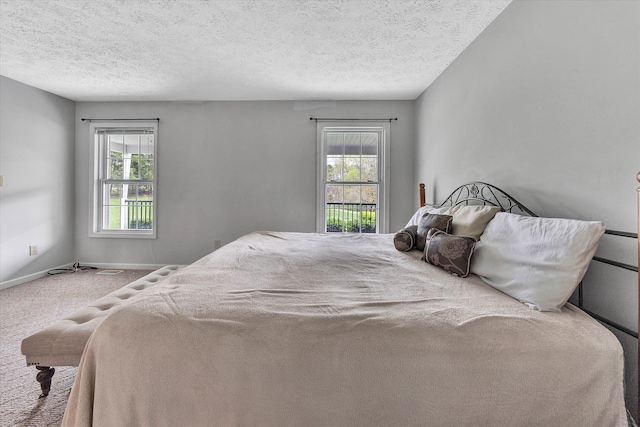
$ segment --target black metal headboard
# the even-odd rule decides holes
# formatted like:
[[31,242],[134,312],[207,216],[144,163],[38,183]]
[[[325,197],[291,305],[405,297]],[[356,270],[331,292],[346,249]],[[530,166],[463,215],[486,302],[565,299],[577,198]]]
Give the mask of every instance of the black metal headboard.
[[[634,331],[595,313],[583,307],[583,287],[581,282],[578,287],[578,307],[599,321],[617,329],[633,337],[637,338],[639,337],[638,332]],[[638,273],[638,266],[632,266],[632,265],[601,257],[595,256],[594,255],[593,260],[620,268]],[[623,232],[614,230],[606,230],[605,233],[610,235],[638,239],[638,233]]]
[[[504,191],[490,184],[477,181],[464,184],[457,188],[441,203],[433,206],[441,207],[446,206],[454,206],[463,204],[470,205],[488,205],[500,207],[502,211],[511,213],[524,214],[535,217],[539,216]],[[583,292],[583,285],[582,282],[578,285],[578,307],[597,320],[621,331],[638,339],[638,333],[615,322],[589,310],[584,307]],[[628,270],[638,272],[638,267],[605,258],[595,256],[592,260]],[[637,239],[638,233],[625,232],[614,230],[606,230],[605,234],[622,237]],[[420,207],[425,206],[424,184],[420,184]]]
[[504,191],[492,185],[482,182],[476,181],[462,185],[453,191],[439,206],[453,206],[463,204],[477,204],[490,205],[500,207],[502,211],[513,213],[523,213],[535,217],[539,216],[533,212]]

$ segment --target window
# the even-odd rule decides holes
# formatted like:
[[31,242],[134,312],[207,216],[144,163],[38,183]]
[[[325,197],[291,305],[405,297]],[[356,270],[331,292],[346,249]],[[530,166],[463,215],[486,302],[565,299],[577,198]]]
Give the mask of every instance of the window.
[[90,127],[93,168],[91,193],[92,207],[90,217],[90,237],[155,238],[157,229],[156,208],[157,122],[118,122],[92,123]]
[[317,232],[386,233],[388,228],[388,197],[385,179],[388,175],[389,124],[357,127],[333,126],[328,123],[318,123],[319,160],[318,183],[319,181],[318,195]]

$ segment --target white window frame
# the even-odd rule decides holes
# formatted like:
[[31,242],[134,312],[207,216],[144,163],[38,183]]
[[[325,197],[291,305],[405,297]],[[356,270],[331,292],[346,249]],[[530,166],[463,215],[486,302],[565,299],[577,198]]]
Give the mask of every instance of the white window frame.
[[316,233],[326,233],[326,211],[325,206],[326,202],[325,195],[326,174],[327,168],[326,162],[327,156],[326,143],[324,135],[328,132],[352,131],[365,132],[380,132],[380,138],[378,150],[378,171],[379,177],[376,222],[376,233],[388,233],[389,227],[389,197],[390,157],[390,122],[345,121],[337,122],[325,122],[317,121],[317,151],[318,155],[317,166],[317,198],[316,221]]
[[[158,146],[158,121],[111,121],[103,122],[93,120],[90,124],[90,150],[91,174],[89,220],[89,237],[106,238],[157,239],[158,217],[158,188],[157,184]],[[105,181],[111,181],[106,179],[107,163],[107,148],[101,144],[96,134],[96,129],[112,128],[116,129],[127,128],[153,129],[154,138],[153,149],[153,179],[145,182],[151,183],[153,187],[153,200],[152,211],[153,225],[152,229],[130,229],[120,230],[104,229],[103,224],[103,194]],[[135,183],[141,183],[136,180],[120,180]]]

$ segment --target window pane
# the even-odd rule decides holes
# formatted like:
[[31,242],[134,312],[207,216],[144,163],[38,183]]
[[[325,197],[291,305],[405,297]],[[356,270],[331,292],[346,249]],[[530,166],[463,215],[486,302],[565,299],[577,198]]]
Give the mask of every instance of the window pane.
[[128,163],[129,170],[129,174],[124,178],[129,179],[140,179],[139,172],[138,158],[138,154],[125,154],[125,167]]
[[141,135],[140,136],[140,150],[139,154],[144,155],[148,157],[152,157],[153,151],[153,147],[154,135],[152,134],[143,134]]
[[120,229],[120,206],[118,205],[113,206],[109,205],[105,205],[103,208],[104,229],[111,230],[116,230]]
[[362,155],[371,155],[378,156],[378,133],[361,133],[362,143]]
[[343,181],[343,176],[344,158],[341,156],[327,156],[327,162],[326,181]]
[[119,200],[122,196],[123,192],[123,186],[120,184],[106,184],[105,193],[107,195],[108,201],[104,203],[111,205],[114,204],[119,204]]
[[326,232],[340,232],[373,233],[377,232],[377,201],[378,185],[333,185],[326,185],[326,191],[325,195],[327,200],[325,208],[326,228]]
[[125,147],[125,153],[131,154],[135,154],[139,152],[140,134],[136,133],[129,133],[124,135]]
[[142,179],[150,180],[153,179],[153,158],[152,154],[141,154],[138,160],[139,161],[141,178]]
[[378,182],[378,158],[375,156],[363,156],[361,160],[361,176],[363,182]]
[[122,185],[118,184],[106,184],[104,189],[105,199],[106,199],[103,211],[103,228],[108,229],[120,229],[121,225],[121,196],[124,190]]
[[125,203],[130,201],[134,202],[138,200],[138,196],[137,192],[138,188],[137,185],[127,184],[122,187],[124,187],[125,195],[126,193]]
[[344,232],[360,233],[360,205],[357,203],[347,203],[344,207]]
[[145,179],[149,180],[153,179],[153,163],[152,156],[146,155],[132,154],[130,158],[127,153],[124,160],[119,160],[120,169],[126,168],[125,170],[128,174],[120,172],[117,176],[115,175],[111,176],[115,179]]
[[108,149],[111,152],[123,154],[123,135],[108,135],[107,138],[109,146]]
[[352,156],[344,157],[345,171],[344,181],[351,182],[357,182],[361,181],[360,164],[360,157]]
[[360,185],[344,185],[344,203],[354,203],[358,204],[361,202],[360,197]]
[[343,133],[327,133],[326,138],[327,151],[327,155],[340,156],[344,155],[344,140]]
[[122,153],[115,152],[111,151],[108,160],[109,170],[108,177],[112,179],[123,179],[123,166]]
[[360,133],[345,133],[345,155],[358,156],[361,154],[361,150]]
[[377,197],[378,185],[361,185],[361,199],[362,203],[368,203],[373,204],[377,203]]
[[361,233],[375,233],[377,230],[376,226],[377,224],[377,186],[368,186],[366,185],[362,187],[361,223]]
[[326,185],[325,197],[326,203],[342,203],[343,199],[343,185]]
[[128,230],[143,229],[148,230],[153,228],[153,186],[150,184],[141,185],[135,184],[106,184],[104,189],[107,200],[103,210],[103,229],[110,230]]
[[147,185],[129,185],[128,198],[126,202],[127,214],[127,218],[126,222],[129,229],[153,229],[153,189],[151,184]]
[[325,198],[326,202],[325,209],[326,232],[343,232],[343,207],[342,203],[343,197],[343,185],[325,185]]
[[152,215],[153,209],[153,200],[129,200],[127,203],[127,222],[129,229],[153,229],[153,219]]

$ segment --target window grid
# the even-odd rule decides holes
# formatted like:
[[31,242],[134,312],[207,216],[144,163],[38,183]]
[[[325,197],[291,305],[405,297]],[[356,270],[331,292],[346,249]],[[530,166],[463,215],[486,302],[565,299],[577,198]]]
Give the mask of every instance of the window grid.
[[127,125],[126,127],[92,124],[91,128],[95,139],[93,150],[94,165],[93,208],[90,237],[136,237],[155,238],[156,232],[155,208],[156,204],[155,190],[156,146],[157,124],[151,127],[147,124],[140,126]]
[[324,201],[325,205],[324,214],[324,232],[341,232],[374,233],[380,231],[376,220],[379,216],[379,194],[380,178],[379,157],[381,138],[380,132],[349,130],[323,132],[323,138],[325,146],[324,173]]

